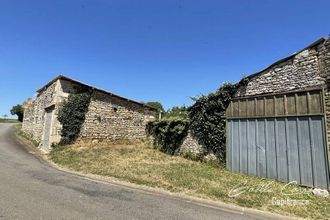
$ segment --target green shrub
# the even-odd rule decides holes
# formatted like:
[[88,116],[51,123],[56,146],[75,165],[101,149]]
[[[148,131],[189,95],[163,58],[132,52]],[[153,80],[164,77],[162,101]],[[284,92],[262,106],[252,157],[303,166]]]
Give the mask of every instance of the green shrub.
[[70,94],[67,100],[64,101],[59,111],[58,118],[59,121],[62,125],[61,137],[60,145],[69,144],[73,143],[77,138],[80,132],[83,123],[85,119],[85,115],[88,109],[90,101],[91,95],[91,91],[81,93],[77,94]]
[[189,125],[188,121],[184,120],[176,119],[166,119],[168,120],[163,120],[151,122],[150,121],[147,125],[147,132],[148,134],[153,136],[154,140],[154,146],[158,147],[161,151],[171,155],[173,155],[177,150],[182,143],[183,140],[187,135]]
[[161,103],[160,102],[152,101],[154,102],[150,102],[144,103],[147,105],[158,110],[158,112],[165,112],[165,111]]
[[185,106],[179,106],[181,107],[175,106],[163,113],[163,119],[172,119],[172,120],[176,119],[180,120],[188,120],[188,114],[187,107]]

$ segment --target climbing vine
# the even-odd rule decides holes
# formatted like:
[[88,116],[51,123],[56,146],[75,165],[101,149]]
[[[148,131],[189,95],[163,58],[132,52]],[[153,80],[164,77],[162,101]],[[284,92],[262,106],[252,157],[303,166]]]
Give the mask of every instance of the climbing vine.
[[163,120],[151,122],[150,121],[147,125],[147,133],[152,136],[153,136],[154,140],[154,146],[155,146],[163,152],[164,152],[171,155],[175,154],[177,150],[181,144],[183,140],[187,135],[189,124],[190,123],[186,120],[178,119],[165,119],[167,120]]
[[239,88],[243,88],[247,84],[248,80],[244,78],[238,84],[224,83],[217,91],[206,96],[202,96],[198,98],[194,98],[195,103],[187,109],[188,114],[188,118],[184,117],[171,117],[148,123],[147,128],[147,133],[153,137],[154,145],[164,152],[173,155],[181,145],[189,130],[194,138],[198,141],[198,143],[205,147],[206,149],[205,153],[211,152],[215,154],[220,162],[225,163],[226,135],[226,123],[225,112],[231,100],[237,93]]
[[198,140],[199,144],[203,145],[209,151],[215,153],[220,162],[225,162],[226,136],[226,125],[225,112],[231,100],[236,93],[238,88],[247,83],[247,79],[243,79],[237,84],[226,83],[222,86],[214,93],[194,99],[195,103],[188,109],[188,114],[190,121],[190,126],[191,134]]
[[78,137],[83,123],[85,119],[86,112],[87,112],[90,101],[91,95],[91,91],[87,90],[88,91],[81,92],[77,94],[70,94],[67,100],[63,102],[59,110],[58,117],[59,121],[62,125],[61,137],[62,136],[60,143],[61,145],[73,143]]

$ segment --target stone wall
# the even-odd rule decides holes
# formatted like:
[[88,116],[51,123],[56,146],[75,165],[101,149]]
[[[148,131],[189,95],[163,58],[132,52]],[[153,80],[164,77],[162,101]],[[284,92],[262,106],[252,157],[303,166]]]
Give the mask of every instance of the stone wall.
[[322,68],[319,63],[324,59],[323,55],[325,48],[325,44],[329,42],[328,40],[326,43],[322,43],[311,48],[309,48],[299,53],[290,59],[273,66],[273,67],[267,69],[259,74],[251,77],[249,82],[246,87],[240,88],[237,96],[244,96],[271,93],[286,92],[292,90],[300,90],[306,88],[314,87],[321,86],[319,87],[325,86],[326,82],[327,74]]
[[302,51],[288,60],[279,63],[254,76],[249,78],[249,82],[246,87],[241,87],[238,92],[237,96],[245,96],[272,93],[287,92],[291,90],[300,90],[314,87],[323,88],[325,89],[325,102],[326,122],[328,134],[328,141],[330,144],[330,68],[330,39],[328,39]]
[[[151,120],[155,119],[157,115],[156,111],[134,102],[123,99],[111,94],[94,89],[85,121],[82,127],[79,139],[88,140],[127,140],[144,139],[146,136],[146,123]],[[45,112],[46,107],[54,106],[53,117],[52,116],[50,139],[51,143],[58,143],[61,138],[61,130],[62,126],[57,118],[61,103],[71,94],[76,93],[84,87],[90,88],[88,86],[68,80],[59,78],[41,91],[35,100],[27,105],[24,114],[22,130],[29,135],[36,141],[41,142],[43,135]]]
[[44,122],[45,108],[49,107],[55,103],[55,89],[57,82],[54,82],[49,86],[41,93],[35,99],[24,112],[24,116],[22,128],[23,131],[28,134],[35,140],[39,142],[41,141],[43,133]]
[[52,122],[52,126],[51,137],[52,143],[59,143],[61,139],[61,135],[62,125],[58,120],[58,116],[59,110],[61,107],[62,102],[67,99],[70,94],[74,94],[81,90],[82,86],[67,80],[59,79],[56,85],[55,90],[54,98],[55,106],[53,118]]
[[[325,91],[325,105],[326,115],[327,125],[328,139],[328,143],[330,143],[330,39],[328,39],[325,43],[319,46],[319,61],[320,69],[326,77],[326,83],[327,85]],[[330,152],[330,147],[329,150]]]
[[33,132],[35,125],[34,126],[35,120],[34,111],[35,107],[34,102],[30,102],[32,103],[28,103],[24,106],[24,114],[22,126],[22,130],[27,134],[32,137],[33,136]]
[[202,145],[200,145],[196,139],[192,136],[190,132],[189,131],[187,135],[184,139],[183,142],[180,147],[178,151],[178,154],[192,153],[199,154],[204,153],[205,149]]
[[175,155],[178,155],[194,160],[213,161],[218,161],[218,160],[214,153],[209,151],[202,145],[198,143],[198,140],[191,135],[190,131],[189,130],[187,135],[184,139],[182,143],[175,153]]
[[156,112],[136,103],[126,101],[111,95],[97,91],[95,91],[92,96],[88,111],[86,115],[86,118],[81,130],[80,139],[113,141],[118,140],[129,140],[142,139],[146,138],[146,123],[156,118]]

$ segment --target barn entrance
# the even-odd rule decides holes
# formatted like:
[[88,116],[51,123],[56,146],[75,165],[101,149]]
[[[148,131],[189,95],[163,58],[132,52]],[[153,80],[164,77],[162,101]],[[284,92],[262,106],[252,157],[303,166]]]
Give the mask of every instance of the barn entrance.
[[45,116],[44,125],[42,143],[41,148],[45,151],[49,151],[50,147],[50,140],[52,129],[52,120],[53,116],[54,106],[52,106],[50,107],[45,109]]
[[226,113],[227,119],[227,168],[231,171],[288,182],[295,181],[299,184],[311,187],[325,188],[329,188],[329,174],[327,148],[325,118],[323,103],[324,103],[322,90],[313,90],[300,92],[233,99],[228,108]]

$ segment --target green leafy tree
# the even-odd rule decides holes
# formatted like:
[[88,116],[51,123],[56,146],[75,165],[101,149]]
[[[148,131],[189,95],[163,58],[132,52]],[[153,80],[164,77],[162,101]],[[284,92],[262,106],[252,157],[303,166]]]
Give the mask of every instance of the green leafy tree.
[[147,105],[154,108],[158,110],[158,112],[165,112],[165,111],[161,103],[159,102],[147,102],[146,105]]
[[12,115],[17,115],[19,121],[21,122],[23,121],[24,109],[22,105],[18,104],[18,105],[12,107],[12,109],[10,111]]
[[174,107],[173,107],[164,113],[164,117],[162,118],[167,119],[188,119],[188,108],[185,106],[179,106],[181,107],[176,106]]

